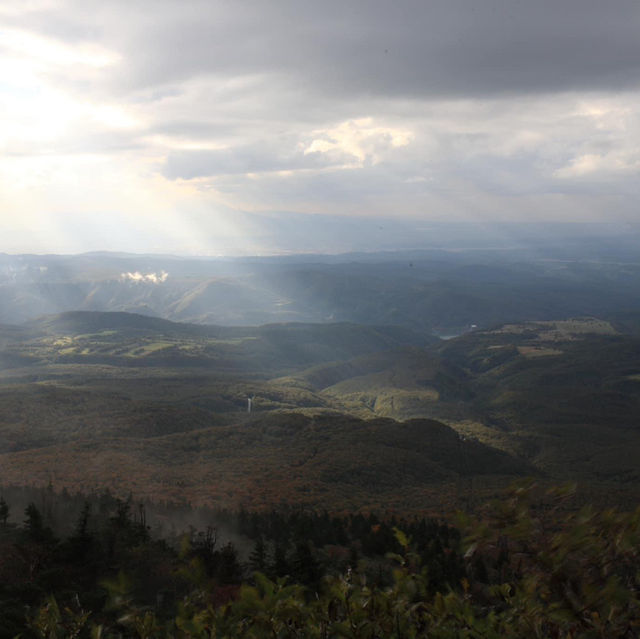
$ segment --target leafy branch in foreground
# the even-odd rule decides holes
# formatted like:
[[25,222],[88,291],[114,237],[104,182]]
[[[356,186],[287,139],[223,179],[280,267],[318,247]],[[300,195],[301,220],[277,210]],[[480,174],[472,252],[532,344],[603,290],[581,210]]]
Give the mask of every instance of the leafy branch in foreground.
[[281,578],[272,580],[257,572],[252,582],[241,586],[232,600],[217,606],[207,585],[198,586],[180,602],[175,616],[165,620],[152,610],[124,600],[116,623],[99,625],[88,614],[68,608],[60,610],[52,598],[39,609],[28,625],[35,637],[135,637],[141,639],[180,638],[184,639],[225,638],[337,638],[368,639],[383,638],[486,639],[506,637],[600,638],[637,637],[640,629],[640,509],[632,513],[586,509],[570,512],[562,506],[571,491],[564,489],[545,493],[531,484],[514,488],[479,517],[460,516],[459,526],[464,534],[464,576],[458,583],[433,591],[428,567],[424,565],[413,541],[402,530],[395,530],[395,541],[401,552],[391,549],[388,559],[395,564],[391,585],[373,583],[362,571],[349,569],[341,575],[326,575],[318,586],[309,587]]

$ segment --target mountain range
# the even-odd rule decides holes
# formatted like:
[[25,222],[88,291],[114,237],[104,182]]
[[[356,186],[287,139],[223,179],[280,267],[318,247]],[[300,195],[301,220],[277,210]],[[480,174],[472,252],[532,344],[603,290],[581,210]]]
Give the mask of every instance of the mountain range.
[[603,317],[615,313],[640,311],[640,267],[636,261],[593,260],[585,247],[582,260],[530,256],[532,251],[475,250],[434,250],[363,255],[275,257],[234,259],[192,258],[114,254],[91,254],[72,256],[0,255],[0,323],[19,324],[45,315],[77,310],[136,313],[187,323],[249,326],[287,322],[347,322],[408,327],[423,333],[448,336],[462,333],[473,327],[486,328],[506,322],[592,316]]

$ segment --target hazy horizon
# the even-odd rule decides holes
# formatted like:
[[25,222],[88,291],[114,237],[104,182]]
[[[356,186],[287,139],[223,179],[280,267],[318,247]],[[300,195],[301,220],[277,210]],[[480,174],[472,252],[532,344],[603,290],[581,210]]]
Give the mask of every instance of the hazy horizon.
[[573,222],[441,223],[386,219],[344,219],[334,216],[282,214],[271,216],[265,220],[260,215],[246,215],[239,220],[246,235],[239,238],[228,237],[224,245],[215,250],[189,251],[168,247],[164,250],[141,246],[135,238],[127,245],[112,247],[106,242],[76,250],[61,251],[37,250],[0,250],[0,254],[14,256],[26,255],[77,256],[85,254],[119,254],[135,256],[163,256],[181,258],[237,259],[271,257],[334,257],[356,255],[380,255],[411,252],[504,251],[543,252],[570,243],[577,245],[599,240],[606,243],[609,251],[616,245],[622,250],[633,246],[640,235],[640,224],[628,222]]

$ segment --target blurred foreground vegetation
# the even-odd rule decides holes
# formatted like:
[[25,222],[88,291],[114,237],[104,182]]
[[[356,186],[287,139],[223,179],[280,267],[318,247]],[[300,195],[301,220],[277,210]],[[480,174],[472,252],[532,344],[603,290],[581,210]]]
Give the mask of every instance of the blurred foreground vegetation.
[[234,531],[239,545],[248,542],[245,554],[232,542],[223,543],[215,526],[158,539],[149,531],[144,508],[131,501],[102,496],[102,502],[85,502],[71,533],[60,540],[47,524],[47,516],[32,502],[27,506],[21,526],[8,521],[11,504],[0,500],[0,637],[48,638],[87,637],[191,638],[228,637],[476,638],[507,637],[640,637],[640,510],[625,512],[572,508],[570,488],[544,490],[533,484],[521,484],[472,515],[459,514],[454,523],[419,518],[403,519],[360,514],[338,516],[292,508],[268,512],[219,512],[215,523]]

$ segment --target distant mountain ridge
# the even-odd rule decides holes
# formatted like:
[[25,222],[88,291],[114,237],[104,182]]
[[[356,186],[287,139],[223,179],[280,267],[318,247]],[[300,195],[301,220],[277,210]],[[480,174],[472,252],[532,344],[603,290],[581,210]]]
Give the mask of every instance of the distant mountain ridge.
[[138,256],[91,254],[75,256],[2,256],[0,263],[0,323],[17,324],[45,315],[77,310],[137,313],[175,321],[202,324],[251,326],[287,322],[353,322],[361,324],[398,325],[434,334],[459,334],[474,326],[485,327],[506,322],[591,315],[600,316],[640,310],[640,265],[632,263],[526,260],[505,259],[498,251],[487,255],[471,251],[458,253],[411,252],[338,258],[322,256],[290,258],[200,259],[163,256]]
[[205,327],[185,324],[181,324],[160,318],[135,313],[123,312],[67,311],[59,314],[43,316],[26,322],[24,326],[33,330],[55,333],[65,332],[76,333],[84,333],[112,329],[124,329],[129,328],[167,332],[178,331],[186,333],[194,329],[201,331],[207,331]]

